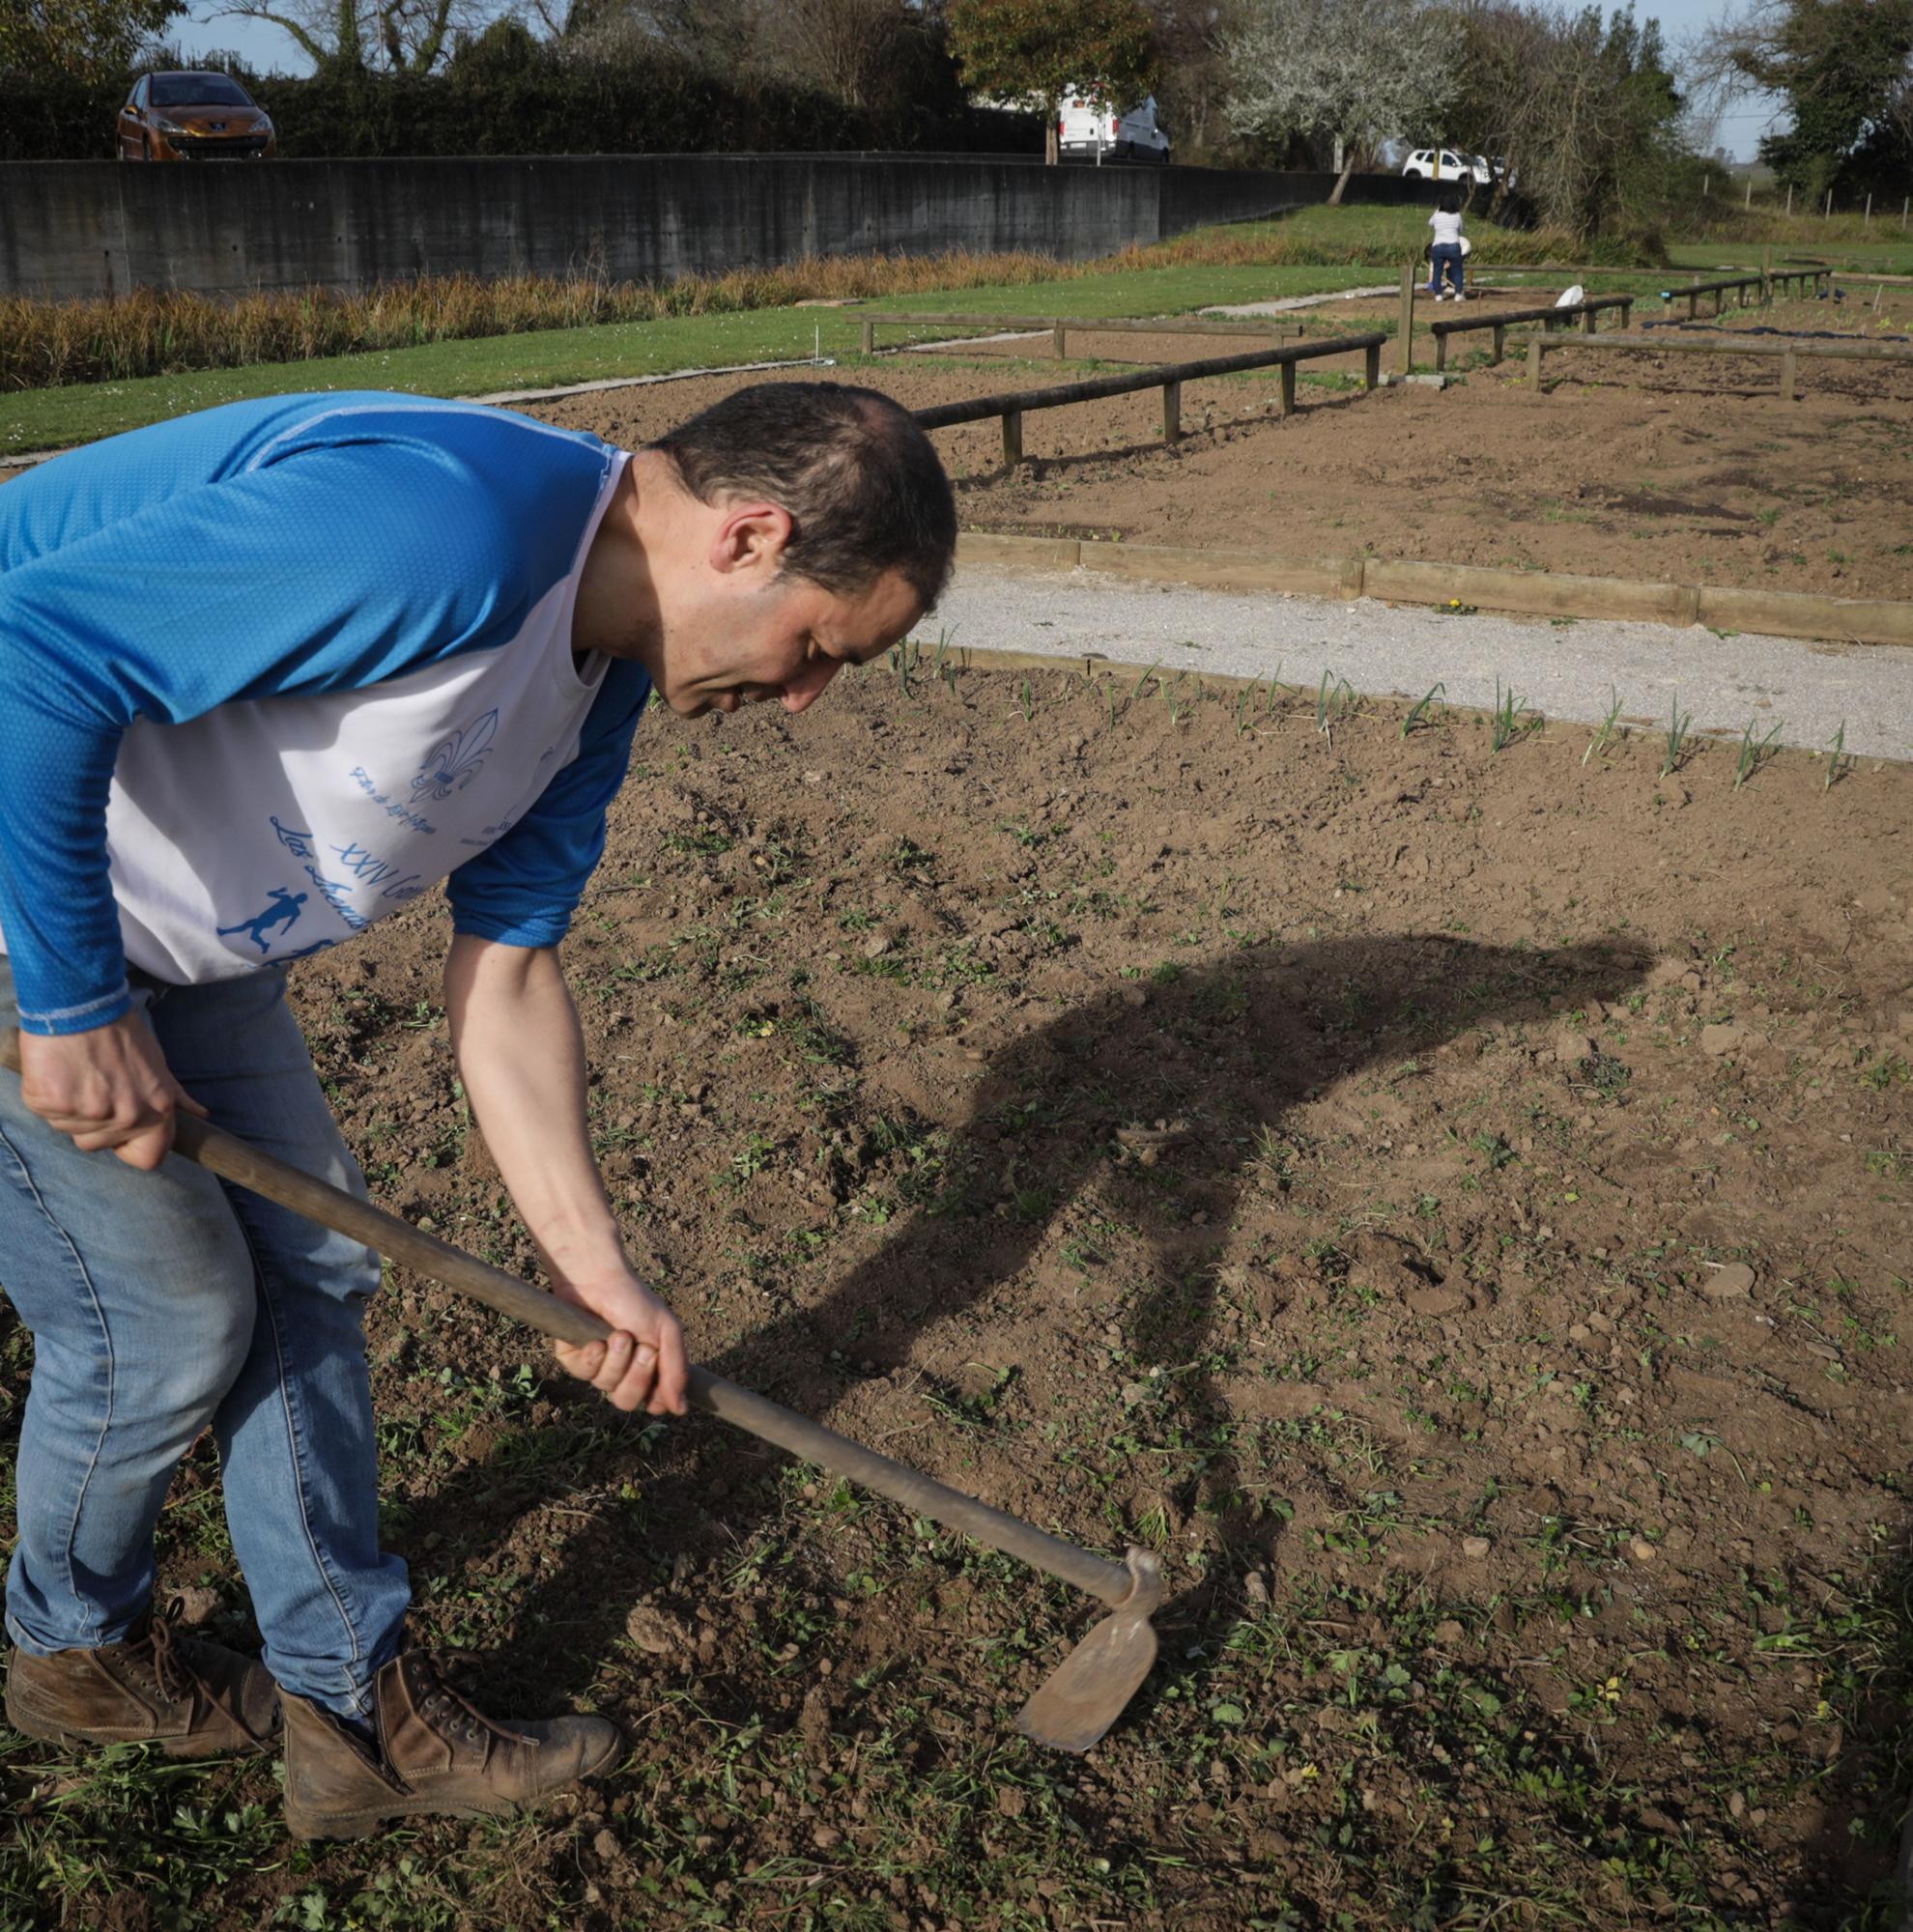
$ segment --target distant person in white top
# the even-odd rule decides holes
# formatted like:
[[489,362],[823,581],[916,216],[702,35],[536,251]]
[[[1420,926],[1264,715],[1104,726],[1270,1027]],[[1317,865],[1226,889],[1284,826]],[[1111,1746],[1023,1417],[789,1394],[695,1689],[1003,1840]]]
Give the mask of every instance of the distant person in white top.
[[[1428,220],[1433,233],[1429,292],[1438,299],[1464,299],[1463,270],[1462,216],[1458,200],[1452,196],[1445,196]],[[1444,274],[1450,287],[1443,289]]]

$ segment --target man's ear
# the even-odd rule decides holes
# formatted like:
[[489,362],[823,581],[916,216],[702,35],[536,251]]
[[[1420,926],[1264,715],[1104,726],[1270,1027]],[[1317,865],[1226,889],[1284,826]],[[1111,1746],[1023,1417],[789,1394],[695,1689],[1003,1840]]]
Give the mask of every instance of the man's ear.
[[779,571],[795,525],[785,507],[769,502],[740,502],[724,506],[711,542],[708,560],[714,570],[727,575],[744,570],[761,570],[767,578]]

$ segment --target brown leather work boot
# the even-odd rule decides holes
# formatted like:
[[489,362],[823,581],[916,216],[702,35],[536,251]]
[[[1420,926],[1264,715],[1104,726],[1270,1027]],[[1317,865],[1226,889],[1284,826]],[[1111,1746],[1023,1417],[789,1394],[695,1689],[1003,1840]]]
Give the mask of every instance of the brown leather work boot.
[[443,1682],[431,1662],[410,1649],[382,1668],[374,1681],[376,1751],[322,1707],[289,1692],[282,1693],[286,1748],[285,1817],[291,1835],[301,1838],[357,1838],[400,1816],[501,1814],[530,1807],[564,1786],[606,1770],[622,1750],[622,1735],[609,1719],[573,1716],[550,1720],[496,1723]]
[[262,1664],[212,1641],[178,1634],[169,1616],[150,1611],[125,1642],[95,1648],[70,1648],[43,1658],[14,1649],[11,1658],[5,1695],[6,1718],[14,1730],[37,1739],[61,1744],[152,1743],[173,1758],[196,1758],[269,1750],[278,1723],[277,1688]]

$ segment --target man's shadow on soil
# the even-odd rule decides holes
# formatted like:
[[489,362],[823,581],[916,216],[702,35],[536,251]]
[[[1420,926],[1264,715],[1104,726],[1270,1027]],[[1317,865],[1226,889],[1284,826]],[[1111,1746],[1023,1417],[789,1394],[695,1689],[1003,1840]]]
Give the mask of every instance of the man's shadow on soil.
[[[1625,995],[1653,961],[1640,947],[1602,943],[1556,951],[1499,948],[1443,937],[1385,936],[1255,947],[1162,980],[1112,989],[1012,1037],[976,1070],[966,1117],[951,1131],[938,1212],[920,1212],[814,1302],[782,1312],[708,1362],[707,1367],[818,1417],[862,1375],[902,1364],[925,1330],[974,1308],[1024,1269],[1054,1218],[1101,1175],[1133,1191],[1153,1252],[1148,1283],[1122,1305],[1125,1337],[1144,1361],[1185,1362],[1204,1351],[1217,1283],[1213,1264],[1252,1164],[1267,1157],[1294,1105],[1371,1067],[1398,1069],[1477,1028],[1531,1021]],[[585,1531],[516,1600],[518,1637],[501,1668],[547,1699],[580,1691],[592,1680],[637,1596],[655,1587],[658,1558],[688,1539],[703,1557],[745,1546],[777,1516],[776,1487],[758,1480],[767,1452],[715,1423],[673,1425],[707,1432],[692,1467],[661,1468],[645,1481],[652,1531],[637,1539],[612,1523]],[[533,1507],[544,1483],[496,1460],[461,1469],[429,1507],[445,1539],[434,1561],[478,1560],[505,1532],[500,1502]],[[628,1463],[630,1448],[617,1442],[573,1473],[586,1481],[612,1479]],[[561,1647],[524,1640],[545,1625],[564,1630]],[[574,1386],[560,1398],[573,1409],[600,1399]],[[1087,1521],[1079,1531],[1099,1546],[1107,1537]],[[1190,1401],[1212,1400],[1208,1389],[1185,1384]],[[1414,1131],[1439,1140],[1434,1118]]]

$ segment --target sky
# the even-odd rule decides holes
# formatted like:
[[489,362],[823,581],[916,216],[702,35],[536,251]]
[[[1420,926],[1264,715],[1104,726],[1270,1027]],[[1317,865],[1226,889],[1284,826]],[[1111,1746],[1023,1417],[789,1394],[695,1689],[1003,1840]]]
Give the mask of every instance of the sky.
[[[309,71],[310,63],[289,33],[263,21],[216,17],[215,0],[194,0],[189,18],[178,21],[171,36],[189,58],[231,49],[256,70],[301,73]],[[1685,42],[1727,13],[1740,11],[1727,0],[1638,0],[1636,11],[1642,18],[1659,18],[1667,43],[1677,54]],[[1780,102],[1770,99],[1738,101],[1720,121],[1717,141],[1735,160],[1753,160],[1758,138],[1774,125]]]

